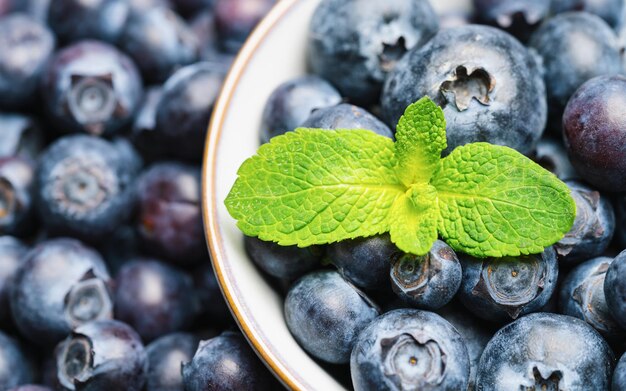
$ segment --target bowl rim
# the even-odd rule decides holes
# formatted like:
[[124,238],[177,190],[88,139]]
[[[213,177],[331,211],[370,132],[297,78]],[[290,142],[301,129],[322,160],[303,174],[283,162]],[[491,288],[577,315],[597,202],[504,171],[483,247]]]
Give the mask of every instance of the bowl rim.
[[277,24],[299,0],[279,0],[253,31],[241,49],[227,74],[211,116],[208,128],[208,135],[205,140],[205,145],[202,168],[202,212],[205,237],[208,245],[211,262],[224,298],[240,329],[253,348],[264,363],[284,385],[293,390],[304,390],[305,388],[280,362],[269,350],[265,348],[260,336],[255,333],[251,326],[251,320],[237,307],[233,290],[229,289],[224,273],[221,240],[218,224],[215,175],[218,145],[230,103],[234,95],[235,90],[243,74],[258,48],[267,36]]

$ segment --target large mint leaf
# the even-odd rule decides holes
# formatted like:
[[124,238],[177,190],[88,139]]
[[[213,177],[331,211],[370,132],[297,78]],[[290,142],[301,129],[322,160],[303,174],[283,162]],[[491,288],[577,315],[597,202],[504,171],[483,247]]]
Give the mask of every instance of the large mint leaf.
[[552,174],[513,149],[484,143],[474,143],[457,148],[447,157],[442,159],[431,183],[437,190],[440,217],[439,232],[445,241],[455,249],[477,257],[499,257],[538,253],[559,240],[571,229],[575,216],[575,204],[566,185]]
[[411,253],[417,255],[424,255],[428,253],[437,238],[437,224],[439,216],[437,204],[437,198],[436,191],[431,185],[414,185],[403,196],[399,197],[393,205],[390,226],[390,231],[391,241],[404,252]]
[[403,195],[406,189],[398,180],[395,173],[396,163],[393,140],[366,130],[339,130],[299,129],[271,139],[271,143],[261,146],[256,155],[245,161],[238,171],[238,178],[225,201],[228,211],[238,222],[238,226],[245,234],[284,245],[305,246],[388,232],[391,208],[397,198]]

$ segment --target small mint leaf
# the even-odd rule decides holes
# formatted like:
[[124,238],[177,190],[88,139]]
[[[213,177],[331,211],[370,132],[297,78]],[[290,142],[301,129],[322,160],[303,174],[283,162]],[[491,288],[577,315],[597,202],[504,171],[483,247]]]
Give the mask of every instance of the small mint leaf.
[[423,98],[407,107],[404,114],[399,120],[396,131],[396,156],[398,160],[398,166],[397,175],[406,187],[418,183],[428,183],[439,162],[441,153],[447,146],[445,127],[446,126],[443,111],[428,96]]
[[439,233],[448,244],[455,249],[477,257],[499,257],[538,253],[559,240],[571,229],[576,213],[576,207],[567,186],[552,174],[511,148],[482,143],[474,143],[457,148],[448,156],[441,161],[431,183],[437,190],[440,217],[439,224]]
[[424,255],[429,252],[433,244],[437,239],[437,224],[439,216],[437,204],[437,197],[436,190],[431,185],[414,185],[402,196],[397,199],[392,207],[390,232],[391,240],[398,248],[405,252],[417,255]]
[[243,163],[238,172],[238,178],[225,201],[228,211],[238,222],[238,226],[244,234],[284,245],[306,246],[389,232],[390,216],[393,204],[406,191],[395,175],[396,162],[393,140],[366,130],[338,130],[298,129],[272,139],[269,143],[260,147],[257,154]]

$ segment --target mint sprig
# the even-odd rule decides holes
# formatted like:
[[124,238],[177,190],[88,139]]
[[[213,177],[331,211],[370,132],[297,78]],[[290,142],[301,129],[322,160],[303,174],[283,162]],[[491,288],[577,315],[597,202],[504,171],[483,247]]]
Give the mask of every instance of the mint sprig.
[[260,147],[256,155],[245,161],[238,171],[238,178],[225,201],[228,211],[245,234],[284,245],[310,246],[389,232],[392,240],[403,252],[425,255],[439,235],[455,249],[477,257],[498,257],[537,253],[561,239],[571,229],[575,216],[575,204],[566,185],[552,174],[513,149],[484,143],[469,144],[457,148],[442,160],[440,154],[446,147],[445,122],[442,110],[426,97],[408,107],[397,125],[396,142],[367,130],[341,130],[301,129],[273,138],[270,143]]

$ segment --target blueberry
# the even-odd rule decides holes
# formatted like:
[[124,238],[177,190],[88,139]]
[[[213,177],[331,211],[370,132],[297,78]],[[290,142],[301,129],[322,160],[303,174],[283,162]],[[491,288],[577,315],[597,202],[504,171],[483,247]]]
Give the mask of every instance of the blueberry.
[[27,353],[18,341],[0,331],[0,390],[6,390],[19,385],[33,382],[35,377],[35,369],[31,359]]
[[157,160],[159,156],[163,156],[167,154],[167,146],[154,141],[155,136],[157,107],[161,98],[162,92],[161,86],[153,86],[146,89],[142,102],[133,123],[132,129],[130,134],[130,138],[137,149],[145,158],[152,161]]
[[336,86],[343,95],[360,104],[369,104],[377,102],[385,78],[407,51],[424,45],[438,31],[438,18],[429,2],[425,0],[395,0],[379,1],[357,0],[324,0],[318,6],[310,22],[308,42],[308,61],[313,72],[326,79]]
[[56,239],[43,242],[34,247],[25,257],[17,271],[12,284],[10,297],[12,314],[17,327],[23,336],[41,345],[47,345],[58,342],[73,329],[89,321],[112,317],[112,302],[108,289],[110,278],[103,260],[99,254],[75,240],[67,239]]
[[447,126],[448,152],[461,145],[472,142],[483,141],[511,147],[523,153],[530,153],[540,137],[546,124],[547,107],[545,97],[545,88],[536,58],[512,36],[500,30],[486,26],[469,25],[441,31],[422,48],[411,50],[398,64],[386,80],[382,96],[382,108],[388,124],[395,125],[407,106],[426,94],[443,108]]
[[[590,80],[578,89],[568,103],[563,116],[563,132],[565,144],[572,163],[580,175],[588,182],[599,189],[611,192],[617,192],[626,191],[626,151],[623,147],[626,143],[626,109],[619,103],[626,100],[626,78],[622,76],[601,76]],[[601,64],[607,64],[599,60]]]
[[152,166],[142,173],[137,181],[137,190],[139,201],[138,224],[138,231],[147,251],[157,256],[165,258],[178,265],[191,265],[207,258],[207,249],[203,232],[201,205],[200,170],[195,167],[173,162],[161,162]]
[[550,15],[550,0],[473,0],[474,5],[477,18],[483,22],[503,29],[515,36],[523,42],[527,41],[531,34],[539,25],[544,20]]
[[622,248],[626,248],[626,195],[622,195],[615,198],[615,204],[614,202],[616,217],[616,228],[615,233],[616,241]]
[[17,9],[16,5],[15,4],[17,0],[0,0],[0,17],[3,17],[11,13]]
[[608,390],[614,358],[609,346],[593,328],[581,320],[568,316],[545,313],[537,313],[523,317],[499,330],[487,345],[481,357],[477,378],[477,391],[524,390],[565,390],[572,391],[595,390]]
[[38,385],[30,384],[28,385],[23,385],[13,388],[12,388],[7,391],[53,391],[52,389],[44,386]]
[[257,24],[269,11],[275,3],[276,0],[215,0],[215,7],[216,29],[221,47],[225,51],[233,53],[237,52]]
[[557,177],[563,181],[578,179],[579,177],[570,161],[562,141],[547,137],[540,139],[535,150],[531,155],[534,161],[550,172],[554,173]]
[[360,333],[351,356],[350,362],[353,384],[356,391],[375,390],[467,390],[470,366],[468,353],[463,338],[453,326],[440,316],[431,312],[408,309],[402,309],[389,312],[375,319]]
[[553,126],[559,125],[563,110],[569,99],[582,84],[593,77],[606,74],[618,74],[621,69],[621,55],[616,35],[606,23],[597,16],[581,12],[559,14],[545,23],[533,34],[529,43],[543,59],[544,75]]
[[201,341],[192,361],[183,365],[182,372],[184,387],[186,391],[232,390],[243,391],[253,391],[276,390],[280,387],[276,382],[251,349],[241,334],[227,331],[216,337],[205,341]]
[[561,313],[579,318],[587,322],[609,340],[622,339],[626,335],[610,314],[605,297],[604,287],[606,273],[613,259],[606,257],[599,257],[587,261],[579,265],[570,272],[561,284],[559,301]]
[[303,123],[315,109],[330,107],[341,103],[341,96],[337,90],[325,80],[315,76],[302,76],[285,82],[277,87],[272,93],[265,104],[261,127],[261,142],[266,143],[273,137],[295,129]]
[[130,150],[98,138],[81,135],[60,138],[48,148],[40,158],[37,175],[38,207],[42,219],[52,234],[65,234],[91,241],[100,241],[130,217],[135,199],[132,183],[136,178],[138,169],[136,159],[128,156]]
[[346,363],[350,360],[350,354],[359,332],[369,324],[379,313],[368,298],[354,287],[343,279],[339,273],[332,271],[321,271],[311,273],[303,277],[291,287],[285,299],[284,307],[287,326],[294,337],[305,350],[315,357],[324,361],[337,364]]
[[34,187],[35,167],[31,161],[16,157],[11,158],[0,158],[0,235],[5,234],[22,236],[31,232],[34,225],[34,199],[35,191]]
[[255,237],[250,237],[246,236],[244,239],[244,245],[247,253],[254,263],[269,275],[282,279],[292,280],[300,277],[316,268],[321,266],[321,259],[324,252],[324,248],[319,246],[313,246],[305,248],[300,248],[296,246],[282,246],[273,242],[263,241]]
[[14,237],[8,236],[0,236],[0,329],[5,328],[10,325],[12,321],[9,307],[10,303],[9,297],[10,291],[10,285],[20,265],[24,259],[24,255],[27,253],[28,249],[24,243]]
[[459,255],[463,270],[463,276],[459,294],[460,300],[470,312],[483,319],[500,322],[509,321],[523,315],[538,311],[548,302],[555,290],[557,284],[558,268],[556,252],[552,247],[548,247],[543,253],[525,256],[513,257],[477,259],[463,254]]
[[146,81],[153,83],[160,83],[164,81],[179,67],[187,65],[197,61],[199,54],[200,44],[185,21],[169,8],[163,7],[156,7],[143,12],[132,13],[119,41],[120,47],[134,59]]
[[214,9],[210,7],[197,12],[189,22],[189,26],[200,44],[200,59],[205,60],[214,56],[218,57],[222,55],[226,56],[230,56],[230,54],[222,53],[218,47],[216,27],[215,24],[215,14]]
[[206,133],[214,104],[219,94],[224,76],[222,67],[206,62],[201,62],[180,69],[169,78],[163,87],[163,92],[157,108],[155,141],[166,146],[170,155],[185,160],[198,161],[202,158]]
[[15,156],[19,156],[34,161],[37,157],[43,147],[43,132],[38,122],[33,118],[19,114],[11,113],[0,113],[0,129],[3,129],[0,133],[0,158]]
[[16,14],[0,19],[0,109],[21,109],[34,104],[37,94],[37,88],[46,65],[54,50],[55,38],[48,28],[26,15],[20,14]]
[[626,251],[622,251],[612,262],[606,272],[604,283],[604,292],[606,303],[611,314],[621,327],[626,329],[626,280],[624,277],[626,274]]
[[146,391],[172,391],[183,390],[183,381],[181,371],[181,367],[183,363],[187,363],[191,361],[198,346],[199,341],[198,338],[191,334],[181,333],[175,333],[164,336],[156,340],[147,346],[146,349],[149,365],[149,370],[147,378]]
[[622,391],[626,390],[626,354],[624,354],[619,360],[615,368],[612,379],[612,386],[611,391]]
[[392,265],[390,274],[391,278],[392,288],[400,298],[409,304],[418,308],[430,310],[437,310],[452,300],[461,285],[462,268],[455,252],[443,241],[437,240],[433,245],[429,253],[423,256],[417,256],[410,254],[404,254],[396,258]]
[[221,325],[230,325],[233,319],[222,294],[221,290],[210,262],[203,262],[193,273],[195,292],[195,296],[198,302],[198,317],[194,326],[207,325],[213,328],[216,324]]
[[578,182],[568,181],[566,183],[571,190],[571,194],[576,203],[576,218],[571,229],[554,247],[561,263],[567,263],[572,264],[601,255],[607,248],[613,236],[615,228],[615,216],[612,205],[609,199],[589,187]]
[[198,13],[206,9],[210,9],[214,6],[215,0],[170,0],[170,1],[182,15],[193,15]]
[[144,347],[137,333],[127,325],[121,322],[112,320],[101,320],[82,325],[74,331],[62,342],[56,347],[56,357],[58,372],[58,378],[63,387],[68,390],[85,391],[117,390],[134,391],[141,391],[145,383],[148,370],[148,361]]
[[66,43],[88,38],[114,43],[118,40],[129,15],[130,9],[127,0],[102,0],[96,1],[70,0],[53,0],[49,2],[48,15],[48,22],[60,40]]
[[139,235],[135,227],[125,223],[124,225],[118,226],[114,232],[106,236],[101,243],[98,244],[97,249],[106,261],[109,270],[112,275],[116,275],[120,268],[129,261],[140,256],[141,250]]
[[309,128],[332,129],[365,129],[370,130],[380,135],[393,138],[393,133],[390,128],[372,114],[361,108],[350,104],[340,104],[335,106],[317,109],[302,123],[301,127]]
[[624,0],[550,0],[552,13],[560,13],[568,11],[585,11],[599,16],[607,22],[612,27],[617,27],[620,23],[622,21],[624,9]]
[[95,135],[111,135],[130,123],[139,105],[143,91],[140,75],[132,61],[125,55],[112,46],[96,41],[82,41],[62,49],[56,54],[48,65],[42,81],[42,92],[45,102],[45,108],[52,123],[60,132],[84,132]]

